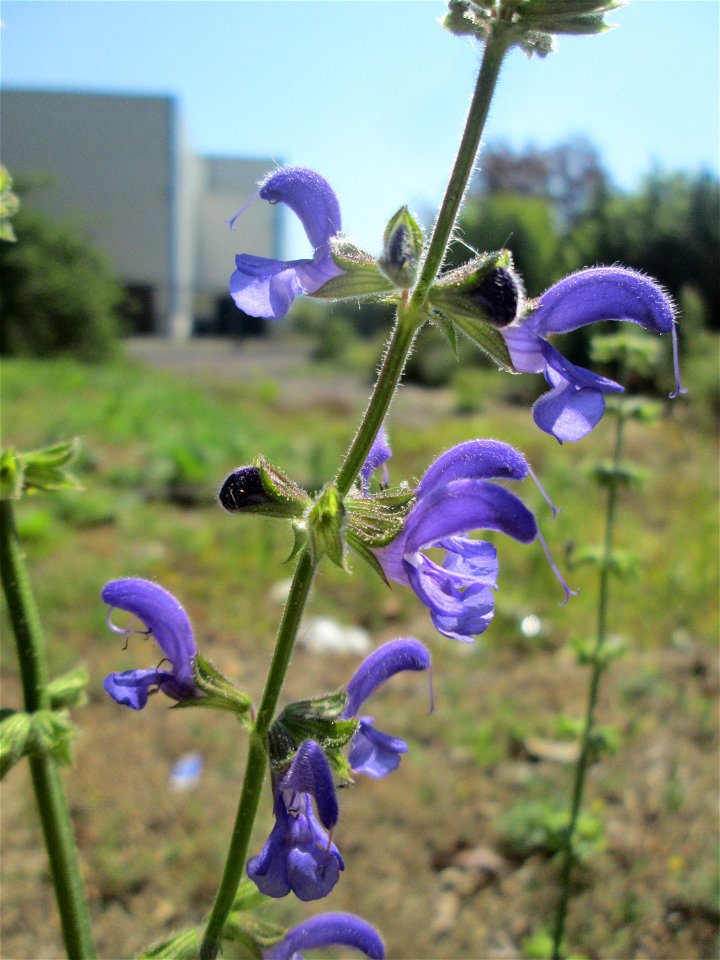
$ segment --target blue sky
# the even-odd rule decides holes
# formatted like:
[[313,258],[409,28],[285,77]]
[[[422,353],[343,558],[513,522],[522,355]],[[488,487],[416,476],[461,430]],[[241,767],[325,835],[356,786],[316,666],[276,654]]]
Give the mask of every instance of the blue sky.
[[[479,48],[469,39],[452,37],[437,25],[445,4],[439,0],[145,0],[3,0],[2,83],[8,86],[178,95],[188,137],[198,153],[257,156],[315,168],[331,181],[342,204],[345,232],[375,250],[386,219],[404,202],[427,220],[440,199],[458,141],[479,58]],[[514,51],[506,62],[486,130],[485,141],[546,146],[580,134],[595,142],[615,183],[631,189],[653,168],[718,171],[719,5],[713,0],[636,0],[608,17],[618,28],[600,37],[560,37],[559,51],[540,61]],[[290,233],[291,253],[302,256],[300,231]]]

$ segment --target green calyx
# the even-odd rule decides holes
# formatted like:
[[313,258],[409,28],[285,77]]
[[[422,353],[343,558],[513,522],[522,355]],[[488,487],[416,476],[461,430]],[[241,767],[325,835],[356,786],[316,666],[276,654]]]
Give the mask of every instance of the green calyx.
[[42,709],[31,713],[20,711],[6,710],[0,711],[0,779],[4,777],[8,770],[25,756],[38,753],[47,753],[60,763],[66,765],[71,762],[71,743],[76,734],[76,728],[70,719],[68,710]]
[[26,493],[34,493],[40,491],[52,492],[70,489],[82,489],[81,485],[74,475],[68,469],[80,450],[80,442],[78,437],[40,449],[24,452],[7,449],[0,454],[0,499],[19,499]]
[[522,283],[514,270],[511,254],[507,249],[480,255],[461,266],[441,275],[428,293],[428,302],[432,309],[430,317],[440,328],[457,353],[454,334],[448,330],[453,327],[465,334],[500,367],[510,372],[515,372],[509,351],[500,330],[514,320],[523,302],[524,294]]
[[399,535],[414,501],[414,490],[404,483],[399,488],[384,490],[369,496],[361,496],[357,490],[350,494],[346,501],[348,516],[347,539],[349,545],[357,555],[361,557],[382,580],[387,586],[391,586],[382,567],[373,550],[387,545]]
[[304,528],[314,564],[326,554],[331,561],[344,570],[347,570],[346,557],[346,506],[334,483],[327,483],[306,515]]
[[252,726],[250,696],[241,691],[213,665],[200,654],[196,654],[193,663],[194,678],[197,686],[202,692],[202,696],[179,701],[171,709],[203,708],[227,711],[233,713],[248,730]]
[[362,250],[346,238],[338,236],[330,239],[332,257],[335,263],[344,273],[332,278],[310,295],[315,298],[335,300],[383,296],[395,292],[397,284],[391,280],[379,269],[378,262],[368,253]]
[[423,248],[423,236],[420,228],[406,206],[402,206],[387,223],[383,239],[383,255],[378,262],[379,267],[394,285],[402,289],[410,289],[414,283]]
[[343,690],[321,697],[297,702],[287,705],[271,726],[268,737],[269,760],[274,770],[281,771],[288,766],[300,745],[308,739],[315,741],[324,751],[332,767],[345,779],[350,779],[350,771],[346,760],[340,752],[350,741],[358,729],[359,721],[355,718],[343,718],[342,714],[347,704],[347,693]]
[[259,456],[253,465],[238,468],[226,477],[218,494],[218,501],[225,510],[231,513],[257,513],[278,518],[296,518],[301,516],[311,501],[309,495],[288,476],[262,456]]
[[508,46],[518,46],[530,56],[534,54],[542,57],[554,50],[554,35],[590,35],[604,32],[613,28],[604,21],[604,15],[623,5],[615,0],[449,0],[448,12],[442,24],[455,35],[470,35],[484,41],[504,33]]

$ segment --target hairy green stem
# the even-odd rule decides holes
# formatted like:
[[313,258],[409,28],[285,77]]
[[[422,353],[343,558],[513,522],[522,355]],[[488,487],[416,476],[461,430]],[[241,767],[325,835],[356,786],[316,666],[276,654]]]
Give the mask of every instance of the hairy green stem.
[[363,465],[386,415],[398,386],[415,336],[422,322],[422,314],[401,307],[398,311],[396,324],[386,350],[376,384],[358,430],[349,448],[336,479],[336,485],[341,497],[349,492]]
[[412,307],[424,305],[429,291],[441,267],[456,221],[462,200],[469,182],[476,159],[482,134],[504,57],[512,43],[513,35],[505,24],[497,23],[492,34],[485,44],[483,56],[458,153],[433,230],[421,271],[410,302]]
[[[403,373],[415,336],[426,318],[425,305],[428,291],[441,265],[473,167],[503,57],[510,44],[501,31],[487,42],[458,154],[433,232],[417,286],[410,300],[399,303],[396,323],[387,347],[371,398],[334,482],[341,496],[347,495],[358,476],[387,413]],[[314,566],[306,551],[299,560],[278,633],[277,642],[250,743],[248,760],[233,832],[223,875],[209,919],[200,953],[201,960],[213,960],[219,953],[223,928],[231,910],[243,872],[267,766],[267,735],[280,697],[301,617],[314,576]]]
[[[82,882],[77,849],[61,777],[56,761],[46,753],[37,753],[29,757],[32,780],[43,830],[60,917],[63,937],[68,957],[80,960],[97,956],[91,938],[89,913]],[[48,676],[45,651],[45,641],[21,546],[17,536],[11,500],[1,500],[0,505],[0,573],[16,643],[23,690],[25,710],[30,713],[50,707],[47,685]]]
[[475,162],[482,134],[503,59],[511,43],[512,36],[501,23],[486,43],[482,60],[459,148],[416,285],[408,303],[401,303],[395,329],[387,349],[379,376],[359,428],[348,451],[336,480],[337,487],[341,495],[346,495],[359,473],[386,415],[402,375],[415,335],[426,318],[425,305],[430,288],[440,270]]
[[586,712],[580,745],[580,753],[576,767],[570,809],[570,817],[561,853],[560,896],[554,923],[552,960],[563,960],[563,941],[571,891],[571,879],[573,864],[573,841],[581,808],[587,771],[589,763],[594,722],[601,678],[604,668],[602,655],[607,633],[607,615],[609,599],[609,585],[618,491],[617,475],[621,464],[624,424],[624,415],[621,407],[617,412],[616,431],[613,461],[613,472],[609,482],[606,516],[606,526],[602,560],[599,579],[597,634],[593,653]]
[[279,699],[289,664],[295,640],[314,575],[314,567],[308,551],[304,551],[297,564],[291,587],[278,631],[277,640],[250,742],[248,759],[234,827],[221,881],[206,929],[200,955],[203,960],[213,960],[218,955],[223,928],[231,910],[244,869],[267,766],[267,736]]

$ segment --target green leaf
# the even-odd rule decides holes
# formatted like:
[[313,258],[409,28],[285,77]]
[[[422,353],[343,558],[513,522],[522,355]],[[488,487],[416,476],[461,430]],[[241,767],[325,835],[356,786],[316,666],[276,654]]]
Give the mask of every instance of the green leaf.
[[53,680],[48,685],[47,691],[50,698],[51,707],[56,710],[65,707],[77,707],[85,705],[88,699],[86,690],[89,680],[89,674],[87,669],[84,665],[80,665]]
[[488,323],[478,318],[471,318],[465,314],[457,314],[450,311],[447,307],[443,307],[443,311],[454,324],[502,369],[511,373],[516,372],[506,343],[500,331]]
[[24,464],[11,448],[0,452],[0,499],[17,499],[21,497],[24,485]]
[[434,325],[441,333],[450,347],[456,359],[459,360],[459,346],[456,327],[450,319],[438,311],[433,311],[428,317]]
[[18,469],[22,476],[22,492],[32,492],[40,490],[49,492],[68,489],[82,489],[81,484],[67,469],[79,452],[80,446],[79,437],[37,450],[13,454],[19,464]]
[[138,960],[196,960],[199,953],[201,938],[199,928],[190,928],[174,935],[169,938],[157,942],[138,954]]
[[31,732],[32,722],[30,714],[21,711],[3,710],[0,714],[0,780],[4,777],[10,768],[26,755],[28,739]]
[[612,461],[605,461],[593,466],[590,471],[592,477],[600,486],[609,487],[613,485],[629,487],[642,487],[647,479],[647,471],[630,464],[621,464],[616,466]]

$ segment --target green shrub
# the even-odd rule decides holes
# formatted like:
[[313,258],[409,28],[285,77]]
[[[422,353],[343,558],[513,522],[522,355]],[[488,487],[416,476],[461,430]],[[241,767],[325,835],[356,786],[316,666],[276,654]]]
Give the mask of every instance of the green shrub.
[[3,318],[0,334],[0,354],[43,356],[69,354],[85,361],[98,361],[110,356],[120,332],[119,310],[123,299],[123,291],[104,259],[80,234],[67,226],[52,222],[42,215],[22,205],[12,221],[18,242],[0,245],[0,267],[3,278],[0,294],[0,308]]

